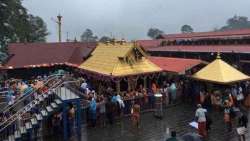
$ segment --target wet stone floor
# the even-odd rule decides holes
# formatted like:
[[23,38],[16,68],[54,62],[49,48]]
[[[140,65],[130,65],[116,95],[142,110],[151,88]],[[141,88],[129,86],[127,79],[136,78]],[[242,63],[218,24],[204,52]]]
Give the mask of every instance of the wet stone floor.
[[[194,119],[195,108],[189,105],[182,104],[172,107],[168,108],[164,111],[164,115],[163,119],[159,119],[155,118],[151,112],[142,114],[141,119],[141,124],[139,129],[132,127],[131,122],[129,118],[125,118],[111,126],[110,124],[105,127],[87,128],[82,128],[82,132],[81,139],[83,141],[165,141],[166,137],[166,128],[170,128],[170,130],[176,130],[178,136],[182,135],[189,132],[195,132],[197,131],[187,124]],[[212,129],[207,140],[208,141],[238,141],[235,129],[228,134],[225,130],[225,126],[223,122],[223,112],[212,112],[211,115],[213,122],[211,127]],[[248,129],[247,140],[250,140],[249,130]],[[75,139],[70,139],[73,140]],[[235,128],[235,124],[234,127]]]

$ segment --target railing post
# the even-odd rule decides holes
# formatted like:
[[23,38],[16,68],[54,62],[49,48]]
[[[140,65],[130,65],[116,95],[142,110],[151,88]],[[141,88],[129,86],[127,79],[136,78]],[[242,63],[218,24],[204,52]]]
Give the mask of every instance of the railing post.
[[63,125],[64,137],[64,141],[68,141],[68,132],[67,117],[67,105],[65,101],[63,103]]
[[77,118],[77,130],[78,140],[80,141],[81,139],[81,108],[80,99],[78,99],[76,104],[77,108],[77,116],[76,114]]

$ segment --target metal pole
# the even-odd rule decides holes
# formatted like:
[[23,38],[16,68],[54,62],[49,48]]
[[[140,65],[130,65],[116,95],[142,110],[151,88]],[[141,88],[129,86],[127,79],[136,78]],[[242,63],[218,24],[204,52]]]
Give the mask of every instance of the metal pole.
[[66,89],[67,88],[63,87],[64,89],[65,99],[67,99]]
[[147,76],[145,76],[143,77],[144,85],[145,90],[147,87]]
[[76,114],[77,118],[77,130],[78,140],[80,141],[81,140],[80,136],[81,138],[81,109],[80,100],[78,99],[76,104],[77,106],[77,116]]
[[62,16],[60,14],[56,17],[58,18],[58,23],[57,21],[58,25],[58,32],[59,42],[61,42],[61,22]]

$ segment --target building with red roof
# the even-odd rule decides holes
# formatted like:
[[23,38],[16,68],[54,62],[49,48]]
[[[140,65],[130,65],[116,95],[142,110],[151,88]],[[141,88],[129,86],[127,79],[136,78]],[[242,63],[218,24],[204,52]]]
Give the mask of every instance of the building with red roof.
[[150,48],[147,49],[147,51],[152,52],[191,52],[196,53],[194,52],[201,53],[215,53],[219,52],[224,53],[250,53],[250,45],[201,45],[203,46],[193,45],[188,46],[182,45],[173,45],[169,46],[165,46]]
[[137,40],[136,43],[137,45],[145,49],[152,48],[152,47],[156,47],[160,46],[163,40],[159,39],[157,40]]
[[142,47],[147,50],[148,48],[164,46],[181,45],[224,45],[243,44],[250,44],[250,29],[238,29],[234,30],[223,31],[203,32],[184,33],[174,34],[163,34],[158,36],[157,39],[151,40],[138,40],[137,43]]
[[77,66],[85,60],[95,48],[96,47],[96,43],[88,43],[70,42],[66,42],[64,43],[15,43],[9,44],[8,48],[8,52],[10,56],[6,63],[2,66],[6,69],[26,68],[35,67],[45,67],[59,65],[64,65]]
[[244,70],[250,70],[250,56],[249,58],[250,50],[250,28],[247,29],[240,29],[224,31],[208,32],[181,33],[179,34],[170,34],[160,35],[156,40],[147,41],[146,45],[141,44],[146,46],[145,49],[148,53],[154,56],[176,57],[187,58],[192,58],[201,59],[207,61],[213,61],[216,57],[215,53],[221,52],[224,60],[239,67],[244,68]]
[[190,40],[207,39],[217,39],[222,38],[220,39],[239,38],[243,38],[250,37],[250,29],[236,29],[234,30],[221,31],[203,32],[196,32],[190,33],[172,34],[163,34],[158,36],[158,39],[173,40]]
[[151,56],[150,58],[149,56],[149,60],[161,68],[163,71],[172,73],[177,74],[185,74],[186,72],[187,71],[200,64],[204,62],[203,61],[198,59],[187,59],[181,58],[163,57],[155,57]]

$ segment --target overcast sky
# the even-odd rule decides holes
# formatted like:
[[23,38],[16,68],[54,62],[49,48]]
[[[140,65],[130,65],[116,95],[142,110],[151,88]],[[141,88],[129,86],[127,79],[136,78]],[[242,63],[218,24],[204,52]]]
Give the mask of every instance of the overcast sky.
[[57,41],[57,28],[56,23],[51,20],[52,16],[55,19],[59,12],[63,17],[63,24],[62,26],[63,40],[66,40],[66,33],[69,32],[69,36],[72,40],[75,37],[79,38],[81,34],[86,28],[90,28],[99,37],[105,35],[112,35],[118,38],[125,37],[123,38],[131,40],[140,39],[147,39],[147,30],[151,27],[156,27],[163,30],[166,33],[175,33],[180,32],[180,27],[184,24],[189,24],[193,27],[195,31],[206,31],[225,25],[226,20],[234,15],[240,15],[250,17],[250,0],[24,0],[23,5],[28,9],[29,13],[42,17],[47,24],[50,34],[48,37],[48,42],[53,42]]

